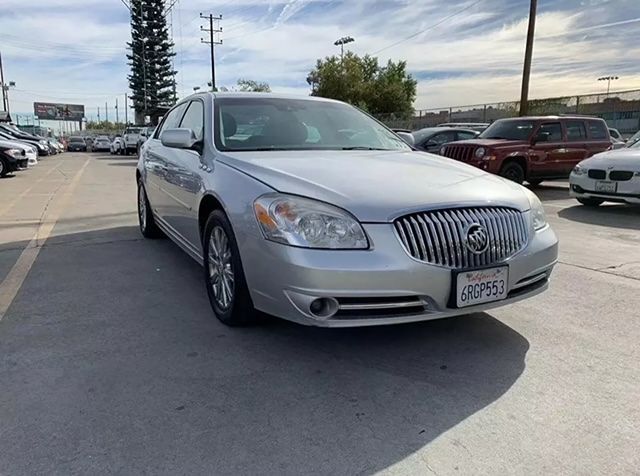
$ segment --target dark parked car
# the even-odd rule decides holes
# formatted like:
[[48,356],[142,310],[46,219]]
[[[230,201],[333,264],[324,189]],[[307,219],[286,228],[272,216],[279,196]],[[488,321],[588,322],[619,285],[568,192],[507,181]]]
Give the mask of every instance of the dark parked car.
[[17,140],[28,143],[35,146],[38,150],[39,155],[42,156],[51,155],[53,151],[47,140],[41,137],[26,133],[14,126],[7,124],[0,124],[0,133],[4,139],[11,140]]
[[417,149],[428,152],[438,153],[441,147],[446,143],[454,142],[462,140],[467,140],[476,138],[480,133],[474,130],[458,128],[440,127],[431,127],[412,132],[414,139],[414,145]]
[[502,119],[495,122],[479,135],[477,139],[447,144],[440,149],[441,155],[464,162],[491,173],[497,174],[518,183],[525,181],[535,185],[546,179],[567,178],[572,170],[580,161],[611,148],[612,143],[606,123],[603,119],[581,116],[545,116]]
[[4,177],[9,173],[14,172],[22,168],[27,168],[28,164],[28,160],[24,150],[3,145],[0,145],[0,177]]
[[87,152],[87,143],[83,137],[77,136],[72,136],[69,140],[67,148],[68,151],[78,151]]

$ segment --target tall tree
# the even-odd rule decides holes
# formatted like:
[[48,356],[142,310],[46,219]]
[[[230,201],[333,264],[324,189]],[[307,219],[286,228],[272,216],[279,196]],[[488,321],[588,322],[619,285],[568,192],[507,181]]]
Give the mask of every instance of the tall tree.
[[336,99],[348,102],[364,109],[373,114],[394,113],[401,115],[410,115],[413,111],[413,105],[416,95],[417,82],[411,75],[406,72],[406,62],[400,60],[396,63],[389,61],[386,66],[380,66],[377,58],[367,55],[361,57],[351,52],[346,52],[343,59],[338,56],[333,56],[317,61],[315,69],[310,72],[306,80],[312,87],[312,95]]
[[243,78],[237,80],[237,87],[238,91],[247,92],[272,92],[269,84],[265,82],[259,82],[254,80],[248,79],[241,79]]
[[136,113],[136,123],[141,124],[146,116],[161,114],[163,109],[175,104],[175,72],[172,66],[173,49],[174,43],[170,40],[165,13],[165,0],[130,0],[131,14],[131,40],[128,44],[130,52],[127,56],[132,73],[128,76],[133,106]]

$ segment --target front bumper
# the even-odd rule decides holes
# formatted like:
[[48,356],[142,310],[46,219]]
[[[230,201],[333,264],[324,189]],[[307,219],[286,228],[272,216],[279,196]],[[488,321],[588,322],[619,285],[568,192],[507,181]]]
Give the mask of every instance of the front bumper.
[[635,175],[629,181],[617,181],[617,190],[615,193],[611,192],[600,192],[596,191],[596,182],[600,181],[590,178],[586,175],[577,175],[573,173],[570,176],[570,196],[576,198],[597,199],[619,203],[640,204],[640,176]]
[[[240,244],[246,278],[255,307],[261,311],[303,324],[327,327],[345,327],[402,323],[428,320],[473,313],[501,306],[533,296],[545,290],[558,255],[558,240],[549,226],[533,234],[528,244],[521,252],[502,263],[509,266],[509,295],[505,300],[462,308],[449,307],[454,272],[448,268],[422,263],[411,258],[402,247],[390,224],[365,224],[365,229],[372,243],[371,250],[314,250],[291,247],[268,241],[260,237],[246,237]],[[315,298],[331,298],[346,308],[328,318],[315,317],[310,310],[310,304]]]

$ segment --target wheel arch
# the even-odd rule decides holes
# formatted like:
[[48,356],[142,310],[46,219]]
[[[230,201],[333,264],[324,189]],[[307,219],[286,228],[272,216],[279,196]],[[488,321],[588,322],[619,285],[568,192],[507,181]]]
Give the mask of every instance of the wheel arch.
[[228,215],[222,202],[218,197],[210,193],[206,193],[202,198],[199,205],[198,210],[198,223],[200,236],[202,236],[207,219],[211,212],[215,210],[220,210],[228,216]]
[[524,170],[525,180],[529,175],[529,168],[527,160],[525,156],[519,155],[513,155],[515,156],[510,156],[504,159],[500,167],[500,170],[504,169],[504,167],[511,163],[515,163],[521,166]]

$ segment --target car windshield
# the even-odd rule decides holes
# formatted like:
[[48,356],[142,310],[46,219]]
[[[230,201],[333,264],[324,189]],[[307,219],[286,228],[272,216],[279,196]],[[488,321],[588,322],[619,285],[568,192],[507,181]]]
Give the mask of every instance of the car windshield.
[[83,143],[84,141],[85,140],[81,137],[71,137],[70,140],[70,142],[76,142]]
[[628,139],[627,143],[627,147],[635,147],[636,144],[640,143],[640,131],[637,131],[632,137]]
[[238,97],[240,98],[216,98],[215,103],[216,113],[215,130],[215,144],[218,149],[224,151],[312,150],[411,150],[409,146],[387,128],[354,107],[342,103],[304,99],[260,98]]
[[497,139],[520,140],[527,140],[530,136],[535,125],[534,121],[522,120],[498,120],[492,124],[483,132],[478,137],[482,139]]
[[125,134],[136,134],[140,133],[141,129],[142,128],[128,128],[125,130]]
[[416,144],[417,143],[418,143],[433,135],[437,132],[441,130],[442,129],[434,128],[425,128],[411,133],[414,138]]

